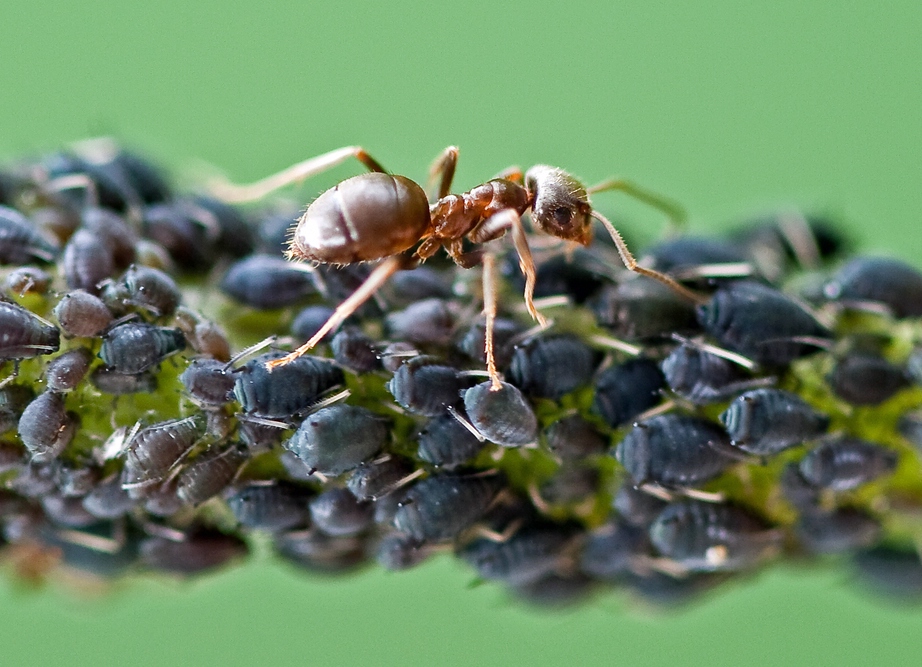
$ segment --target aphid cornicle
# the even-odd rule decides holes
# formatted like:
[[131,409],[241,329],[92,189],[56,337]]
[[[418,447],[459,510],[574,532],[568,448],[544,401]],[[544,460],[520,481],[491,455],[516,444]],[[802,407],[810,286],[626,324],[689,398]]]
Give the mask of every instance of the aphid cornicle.
[[[481,245],[511,232],[526,280],[525,299],[530,314],[541,323],[545,321],[533,304],[536,273],[521,216],[530,210],[533,225],[542,231],[565,240],[588,245],[592,238],[592,218],[601,222],[609,232],[625,265],[632,271],[658,280],[695,302],[700,298],[664,274],[639,266],[614,226],[591,206],[588,193],[618,189],[664,211],[677,220],[683,216],[673,204],[624,180],[610,180],[588,189],[567,173],[557,168],[538,164],[523,174],[515,169],[459,195],[449,194],[457,160],[458,148],[450,147],[436,160],[430,175],[439,179],[438,200],[430,205],[424,189],[406,177],[387,174],[381,165],[360,147],[345,147],[303,162],[250,186],[238,187],[225,184],[215,188],[228,201],[253,201],[279,188],[325,171],[353,157],[373,172],[349,178],[317,197],[300,219],[292,237],[290,253],[292,258],[328,264],[347,264],[384,259],[360,288],[342,303],[323,329],[288,357],[270,362],[273,367],[281,366],[312,348],[326,333],[336,327],[379,289],[396,271],[414,266],[444,248],[459,266],[470,266],[482,259],[479,253],[465,251],[465,240]],[[484,258],[485,309],[490,331],[496,314],[495,258],[487,252]],[[499,383],[490,340],[487,341],[488,367],[495,388]]]

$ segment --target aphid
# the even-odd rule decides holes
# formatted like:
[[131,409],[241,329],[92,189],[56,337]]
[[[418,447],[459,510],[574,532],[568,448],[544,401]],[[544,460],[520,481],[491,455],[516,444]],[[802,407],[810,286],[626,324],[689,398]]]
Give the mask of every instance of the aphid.
[[548,574],[526,583],[513,586],[511,591],[517,598],[529,604],[551,609],[559,609],[569,607],[585,601],[590,597],[596,588],[596,584],[590,577],[578,572],[566,572],[562,573],[552,572]]
[[99,357],[111,368],[117,372],[130,375],[139,374],[157,365],[167,357],[185,348],[185,337],[180,329],[160,327],[145,323],[125,323],[111,329],[104,335]]
[[434,466],[451,469],[471,461],[486,446],[486,442],[472,433],[469,429],[450,413],[445,413],[430,420],[417,435],[418,446],[417,455],[421,460]]
[[709,572],[727,570],[741,570],[752,566],[778,549],[783,536],[780,531],[771,529],[760,519],[744,509],[733,505],[710,503],[693,500],[683,500],[668,505],[654,521],[650,528],[650,539],[656,549],[664,556],[675,561],[687,570]]
[[226,364],[218,360],[207,357],[193,359],[180,376],[180,380],[191,397],[200,405],[214,407],[226,404],[232,400],[236,380],[233,374],[227,370]]
[[106,243],[89,230],[84,228],[79,228],[70,238],[64,249],[62,259],[62,270],[67,286],[71,289],[81,289],[94,294],[98,294],[100,284],[106,279],[114,277],[118,271],[111,250]]
[[563,460],[578,460],[602,454],[608,447],[608,441],[596,429],[592,424],[579,415],[573,415],[558,420],[550,425],[545,432],[545,443],[550,451]]
[[480,537],[459,550],[458,556],[474,567],[480,577],[516,586],[524,585],[541,578],[564,566],[569,556],[568,551],[578,533],[573,526],[541,523],[522,527],[507,540],[501,542]]
[[57,255],[58,249],[38,231],[37,227],[18,211],[6,206],[0,206],[0,265],[11,265],[18,266],[34,262],[52,262]]
[[751,387],[755,383],[763,380],[753,380],[740,365],[726,358],[708,351],[695,344],[684,343],[672,351],[661,363],[661,368],[667,384],[674,393],[698,405],[703,405],[726,400],[741,391]]
[[58,393],[49,391],[41,394],[26,407],[19,420],[18,431],[20,438],[32,457],[32,461],[38,463],[50,461],[60,455],[70,442],[77,428],[77,418],[71,413],[67,412],[63,396]]
[[679,273],[705,265],[742,264],[748,262],[748,256],[743,248],[731,242],[719,239],[684,235],[676,238],[661,242],[647,249],[644,255],[652,260],[652,266],[660,271]]
[[732,444],[746,452],[759,456],[774,456],[782,451],[818,437],[826,431],[830,423],[830,417],[818,412],[793,393],[777,389],[764,388],[746,392],[736,398],[720,417],[731,439]]
[[243,257],[253,253],[256,243],[256,234],[254,229],[243,215],[235,208],[215,198],[201,194],[195,194],[190,199],[191,204],[204,212],[202,217],[210,216],[212,225],[217,229],[217,237],[215,241],[215,247],[218,252],[233,257]]
[[116,396],[139,393],[144,394],[152,394],[156,392],[158,384],[157,376],[149,372],[145,372],[137,374],[124,374],[105,366],[100,366],[91,371],[89,379],[91,384],[100,392]]
[[296,220],[297,214],[292,211],[288,213],[283,212],[279,213],[272,212],[262,215],[259,221],[257,232],[257,253],[267,254],[282,257],[285,253],[288,243],[288,231]]
[[132,265],[122,278],[130,303],[150,309],[157,316],[168,316],[173,314],[181,301],[181,293],[174,280],[166,273],[158,269],[144,266]]
[[482,436],[491,442],[504,447],[517,447],[534,443],[538,435],[538,422],[535,413],[518,388],[502,381],[497,391],[490,380],[466,390],[463,396],[465,410],[471,423]]
[[778,482],[781,493],[788,502],[801,512],[809,512],[814,510],[820,502],[821,491],[805,479],[801,474],[798,463],[793,462],[787,464],[780,475]]
[[710,302],[699,307],[697,312],[699,321],[707,333],[716,339],[721,346],[747,357],[756,363],[769,366],[783,366],[798,358],[815,352],[832,341],[832,333],[817,321],[814,316],[798,303],[780,291],[758,283],[745,281],[731,283],[717,291]]
[[81,212],[82,228],[87,231],[104,244],[108,251],[116,269],[123,270],[129,267],[136,259],[136,246],[139,238],[133,228],[128,225],[124,218],[106,209],[92,206],[84,208]]
[[877,542],[882,532],[882,526],[878,520],[862,511],[850,508],[839,508],[830,512],[816,512],[803,514],[794,527],[795,533],[800,543],[810,552],[820,554],[840,553],[870,546]]
[[178,199],[168,202],[159,203],[144,208],[141,230],[143,235],[165,248],[174,262],[183,270],[200,271],[209,269],[215,258],[215,245],[221,233],[216,217],[208,210],[186,199]]
[[223,292],[239,302],[254,308],[265,310],[288,307],[302,302],[306,297],[316,293],[312,272],[281,258],[267,255],[254,255],[240,260],[231,266],[222,279],[220,287]]
[[60,332],[55,326],[20,306],[10,302],[0,301],[0,361],[29,358],[58,351],[60,340]]
[[176,324],[183,332],[189,344],[196,353],[222,361],[227,361],[231,358],[230,347],[226,334],[218,324],[187,308],[180,306],[177,310],[175,320]]
[[93,354],[88,348],[80,347],[68,350],[53,359],[45,366],[44,378],[49,390],[55,392],[63,392],[70,391],[78,387],[80,383],[86,375],[93,360]]
[[85,509],[80,498],[68,497],[58,494],[46,494],[41,497],[41,505],[47,517],[56,525],[77,528],[82,528],[90,526],[98,521],[96,517]]
[[840,437],[822,443],[807,453],[798,466],[804,479],[815,486],[838,492],[852,490],[866,483],[891,473],[895,470],[898,460],[897,454],[877,444],[851,437]]
[[223,534],[214,529],[199,527],[192,527],[174,537],[155,535],[142,540],[139,547],[140,557],[142,564],[151,569],[179,575],[190,575],[212,570],[227,564],[231,561],[245,557],[248,553],[247,543],[235,536]]
[[308,500],[312,494],[308,489],[283,481],[269,483],[253,483],[238,490],[227,498],[228,506],[239,523],[247,528],[277,532],[305,525],[308,520]]
[[270,418],[288,418],[308,408],[324,392],[344,382],[343,371],[326,359],[309,356],[305,356],[270,373],[266,366],[267,361],[280,358],[281,354],[273,352],[255,357],[235,371],[236,375],[234,394],[244,412]]
[[575,462],[566,462],[555,471],[553,475],[544,481],[538,489],[541,501],[551,505],[558,504],[569,504],[583,502],[597,493],[600,476],[599,472],[596,468]]
[[125,461],[122,479],[124,487],[129,490],[146,487],[162,480],[187,451],[205,434],[205,420],[202,415],[194,415],[183,419],[167,420],[138,430],[125,446]]
[[92,515],[99,519],[117,519],[131,511],[137,503],[122,487],[120,476],[116,474],[98,484],[82,498],[82,506]]
[[904,600],[916,601],[922,598],[922,561],[917,551],[912,548],[887,544],[882,544],[857,553],[853,560],[860,581],[879,593]]
[[46,294],[53,280],[52,275],[42,269],[32,266],[22,266],[11,271],[6,277],[6,284],[7,288],[11,293],[23,296],[26,294]]
[[881,404],[910,384],[905,370],[876,355],[860,353],[852,353],[838,361],[833,369],[826,377],[827,382],[835,395],[853,405],[871,406]]
[[332,488],[324,491],[310,500],[309,505],[310,514],[313,525],[325,533],[332,536],[344,536],[357,535],[365,531],[373,524],[374,512],[373,503],[366,501],[360,500],[349,490],[342,488]]
[[451,299],[454,295],[449,272],[440,271],[427,266],[421,266],[414,269],[396,272],[389,282],[388,301],[394,308],[405,307],[412,303],[428,299]]
[[55,307],[54,314],[65,334],[76,337],[94,337],[100,334],[111,324],[114,316],[102,300],[84,290],[75,290],[65,294]]
[[635,526],[648,526],[665,507],[667,503],[663,500],[653,495],[639,489],[628,483],[624,483],[619,488],[612,500],[612,508],[616,511],[623,522]]
[[23,384],[8,384],[0,388],[0,433],[4,433],[16,427],[25,408],[35,397],[35,392],[31,386]]
[[313,572],[328,573],[343,573],[353,571],[366,563],[368,558],[368,549],[365,539],[357,536],[330,536],[316,530],[281,533],[275,536],[274,545],[280,556],[292,563]]
[[[523,327],[514,320],[500,317],[494,319],[492,337],[496,367],[501,370],[507,367],[511,361],[514,350],[512,343],[523,331]],[[486,349],[486,323],[482,320],[477,320],[466,331],[458,344],[459,349],[473,360],[485,364],[487,360]]]
[[331,341],[331,348],[335,360],[343,366],[357,373],[366,373],[380,370],[382,366],[375,342],[363,332],[359,327],[346,327],[341,328]]
[[[612,179],[587,190],[576,179],[560,169],[538,164],[523,175],[511,169],[505,178],[494,179],[460,195],[448,195],[459,151],[454,147],[447,148],[433,166],[432,177],[440,177],[439,199],[430,206],[424,189],[406,177],[390,175],[360,147],[346,147],[305,161],[249,187],[220,187],[225,199],[244,201],[260,198],[276,189],[327,170],[354,156],[372,172],[347,179],[315,200],[300,219],[291,242],[291,257],[330,264],[345,264],[384,259],[359,290],[337,308],[337,313],[319,333],[286,359],[280,359],[272,366],[279,366],[311,349],[328,330],[334,329],[397,271],[429,258],[443,247],[459,266],[471,266],[479,257],[465,251],[464,240],[478,245],[500,237],[511,230],[526,282],[525,299],[530,313],[543,324],[544,320],[533,306],[535,269],[520,216],[530,209],[533,224],[542,231],[562,239],[588,245],[592,237],[591,218],[598,220],[607,228],[625,265],[632,271],[658,279],[694,301],[697,297],[663,274],[638,266],[617,230],[589,204],[588,191],[620,190],[677,217],[682,217],[671,203],[630,183]],[[495,315],[495,277],[485,276],[488,326]],[[495,386],[499,382],[494,363],[487,363]],[[492,274],[492,255],[484,273]],[[408,252],[418,244],[412,256]]]
[[[559,296],[564,295],[574,303],[581,305],[596,295],[611,277],[612,270],[608,258],[601,257],[591,248],[575,247],[537,262],[534,296],[538,298]],[[507,253],[503,255],[502,274],[511,281],[516,288],[524,290],[525,283],[518,267],[517,258],[514,253]]]
[[388,344],[380,353],[379,358],[382,366],[387,372],[396,373],[399,368],[410,359],[419,356],[420,353],[413,344],[401,341]]
[[692,488],[715,477],[732,464],[733,460],[723,453],[730,446],[728,434],[715,423],[699,418],[674,414],[665,414],[637,423],[617,446],[615,456],[631,476],[636,485],[641,485],[651,482],[669,488]]
[[247,458],[245,449],[241,446],[232,445],[222,450],[214,446],[183,467],[177,478],[176,494],[183,503],[193,506],[197,506],[219,493],[230,484]]
[[701,328],[697,321],[694,303],[678,295],[671,289],[655,281],[641,278],[634,280],[628,280],[615,286],[606,286],[592,302],[592,308],[599,325],[611,331],[617,338],[630,341],[644,341],[669,338],[675,333],[686,336],[695,335]]
[[596,379],[592,410],[614,429],[623,425],[642,413],[658,405],[662,400],[662,391],[665,386],[665,379],[657,363],[651,359],[641,357],[629,360],[621,364],[607,368]]
[[123,575],[136,564],[138,549],[138,533],[121,522],[98,522],[82,528],[57,529],[48,525],[43,527],[40,533],[41,542],[51,548],[60,558],[60,564],[71,570],[105,579],[110,579]]
[[607,580],[617,580],[635,571],[644,559],[650,556],[651,546],[646,528],[619,520],[610,522],[588,534],[581,556],[580,563],[580,570],[596,579]]
[[504,476],[495,472],[465,475],[449,474],[434,475],[413,485],[404,495],[394,517],[394,525],[400,531],[419,541],[434,542],[452,540],[476,522],[485,512],[505,485]]
[[576,389],[589,383],[600,360],[600,355],[573,335],[557,335],[555,336],[538,336],[517,347],[513,354],[508,373],[510,383],[518,387],[527,395],[556,400]]
[[355,468],[347,482],[347,487],[357,499],[364,501],[371,501],[388,494],[405,485],[422,474],[410,461],[389,455],[385,455],[377,459],[361,464]]
[[[295,454],[311,468],[324,475],[335,476],[354,468],[380,451],[388,439],[388,421],[365,408],[344,404],[338,404],[320,409],[306,418],[292,437],[284,443],[284,447]],[[299,361],[282,367],[271,376],[281,375],[281,369],[294,367]]]
[[412,358],[399,367],[387,384],[387,388],[401,406],[414,413],[426,416],[436,416],[445,412],[446,408],[460,404],[460,394],[463,384],[457,368],[441,363],[437,358],[423,355]]
[[422,345],[435,345],[444,346],[450,343],[454,336],[457,313],[456,304],[442,299],[432,298],[412,303],[405,309],[388,314],[385,321],[388,330],[393,337]]
[[323,305],[309,306],[300,311],[291,324],[290,333],[299,340],[306,340],[314,336],[328,319],[332,316],[334,309]]
[[824,294],[828,299],[838,301],[847,306],[871,302],[884,305],[898,318],[922,316],[922,274],[914,267],[893,258],[869,257],[860,257],[852,260],[842,267],[831,281],[824,287]]
[[380,566],[389,571],[401,571],[417,566],[427,559],[433,552],[433,548],[418,541],[407,535],[397,532],[393,532],[386,535],[379,541],[375,550],[375,559]]
[[56,481],[57,487],[61,494],[68,497],[84,496],[99,484],[100,476],[99,469],[86,462],[78,461],[59,463],[56,467],[57,477]]

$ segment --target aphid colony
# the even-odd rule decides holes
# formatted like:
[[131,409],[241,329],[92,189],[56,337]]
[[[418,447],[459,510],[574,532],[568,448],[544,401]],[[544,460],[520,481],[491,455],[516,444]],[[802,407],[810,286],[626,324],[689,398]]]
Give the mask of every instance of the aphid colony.
[[[175,195],[157,168],[109,143],[97,141],[0,170],[0,261],[5,287],[0,306],[0,523],[4,554],[18,575],[38,579],[59,572],[109,579],[144,570],[192,576],[246,557],[253,535],[265,535],[281,558],[311,572],[348,573],[374,562],[389,570],[405,570],[441,553],[454,553],[480,579],[499,581],[521,599],[550,606],[581,601],[614,586],[660,604],[682,601],[786,556],[848,563],[855,576],[885,592],[922,599],[922,572],[913,520],[922,508],[922,388],[922,273],[893,259],[861,257],[843,262],[843,242],[829,223],[789,212],[750,222],[726,238],[674,237],[637,254],[658,281],[623,269],[623,251],[604,238],[575,248],[526,233],[516,218],[542,202],[520,200],[500,231],[438,233],[415,258],[429,261],[409,271],[383,257],[387,275],[335,327],[337,309],[379,269],[371,263],[305,265],[284,260],[285,235],[298,214],[279,201],[239,210],[209,195]],[[463,206],[448,194],[456,154],[445,153],[435,171],[443,179],[431,207]],[[408,191],[422,224],[453,219],[448,212],[426,213],[415,182],[388,175]],[[482,259],[511,283],[507,294],[469,267]],[[536,188],[526,177],[524,187],[491,180],[488,187],[514,199]],[[520,235],[511,249],[495,238],[506,228]],[[540,210],[544,229],[565,212]],[[530,244],[533,275],[518,269]],[[300,229],[294,243],[309,244],[310,229]],[[547,314],[547,326],[534,326],[537,309]],[[287,354],[309,339],[309,354]],[[443,245],[454,262],[433,255]],[[400,247],[420,241],[418,229]],[[240,348],[269,336],[261,348]]]

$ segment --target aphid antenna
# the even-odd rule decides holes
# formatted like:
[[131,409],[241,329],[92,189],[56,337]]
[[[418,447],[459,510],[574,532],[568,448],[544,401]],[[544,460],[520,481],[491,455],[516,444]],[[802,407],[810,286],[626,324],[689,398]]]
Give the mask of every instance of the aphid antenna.
[[[570,307],[573,304],[571,298],[565,294],[559,295],[551,295],[534,299],[533,302],[534,307],[543,310],[554,308]],[[524,313],[528,312],[528,308],[525,303],[517,303],[512,309],[518,313]],[[543,327],[538,326],[540,331],[548,327]]]
[[141,321],[140,316],[136,313],[129,313],[112,321],[100,334],[101,337],[107,334],[115,328],[123,324],[136,321]]
[[539,334],[552,328],[555,324],[555,320],[551,318],[546,320],[544,325],[537,324],[509,338],[506,345],[516,346],[526,342]]
[[670,502],[675,499],[675,494],[659,484],[648,482],[646,482],[634,487],[647,494],[665,501],[666,502]]
[[592,343],[603,348],[620,351],[633,357],[636,357],[642,354],[643,348],[613,337],[601,334],[594,334],[588,337],[588,342]]
[[641,422],[666,413],[670,412],[679,406],[679,400],[676,398],[672,398],[664,402],[639,414],[635,418],[636,421]]
[[791,336],[793,337],[781,338],[763,339],[763,344],[783,342],[790,342],[811,345],[826,351],[832,351],[835,347],[835,342],[824,338],[809,336]]
[[[485,377],[489,378],[491,374],[487,371],[483,370],[469,369],[471,370],[461,370],[456,374],[460,377]],[[503,375],[499,373],[499,376],[502,380]]]
[[677,333],[673,332],[671,338],[680,343],[690,345],[700,350],[728,360],[752,372],[758,370],[758,365],[750,359],[744,356],[723,348],[709,344],[698,338],[693,339],[685,337]]
[[372,497],[373,501],[389,494],[405,486],[411,482],[425,475],[427,472],[421,468],[397,480],[383,489],[382,492]]
[[536,482],[533,481],[528,484],[527,491],[528,495],[532,503],[539,512],[545,515],[549,514],[551,509],[550,505],[544,499],[541,495],[538,486]]
[[323,408],[334,404],[344,400],[349,397],[352,393],[350,389],[344,389],[340,391],[322,399],[312,404],[307,408],[306,413],[309,414],[313,413]]
[[677,494],[691,499],[709,503],[722,503],[726,501],[726,495],[721,492],[708,492],[695,489],[681,489],[676,491]]
[[801,267],[806,270],[817,270],[821,263],[821,256],[816,237],[803,213],[795,209],[788,209],[780,213],[778,220],[778,230],[794,254]]
[[278,336],[269,336],[261,341],[243,349],[231,358],[225,365],[222,370],[226,372],[227,370],[231,369],[236,362],[243,358],[268,347],[272,345],[278,340]]
[[177,543],[187,541],[188,535],[183,531],[161,524],[148,520],[141,523],[142,529],[149,535],[166,539]]
[[681,281],[705,278],[744,278],[753,276],[756,272],[755,268],[750,262],[728,262],[726,263],[720,263],[704,264],[677,269],[669,274],[677,280]]
[[452,406],[448,406],[447,410],[451,416],[463,426],[480,442],[487,442],[484,437],[465,416],[460,413]]

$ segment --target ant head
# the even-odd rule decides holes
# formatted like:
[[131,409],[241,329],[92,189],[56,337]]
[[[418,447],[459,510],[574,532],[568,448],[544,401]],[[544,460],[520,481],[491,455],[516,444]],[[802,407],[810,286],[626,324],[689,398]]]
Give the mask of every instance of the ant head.
[[553,236],[588,246],[592,239],[591,207],[585,187],[571,175],[557,168],[544,165],[537,165],[528,170],[525,176],[525,185],[532,198],[532,221],[540,230]]

